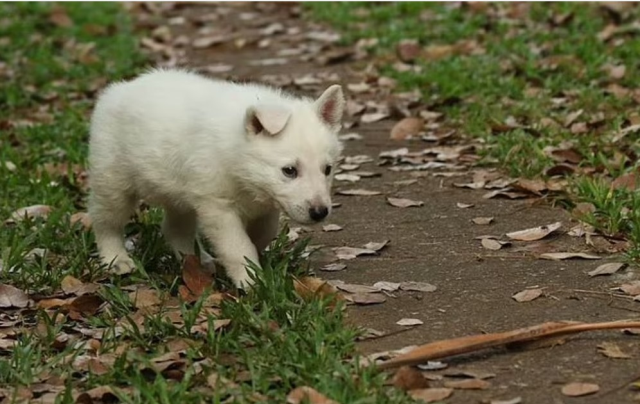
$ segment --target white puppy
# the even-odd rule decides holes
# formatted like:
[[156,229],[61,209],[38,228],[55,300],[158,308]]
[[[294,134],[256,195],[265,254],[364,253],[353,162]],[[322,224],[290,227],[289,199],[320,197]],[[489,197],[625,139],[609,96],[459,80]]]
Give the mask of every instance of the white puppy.
[[283,211],[293,220],[303,223],[322,221],[331,211],[330,191],[334,166],[342,150],[337,136],[345,104],[341,87],[337,85],[330,86],[316,101],[292,96],[268,87],[251,84],[239,84],[209,79],[192,73],[175,70],[154,70],[129,82],[112,84],[99,98],[92,117],[89,161],[91,188],[89,208],[99,252],[104,263],[112,265],[116,271],[127,272],[135,265],[123,246],[123,229],[140,200],[165,208],[163,233],[177,254],[193,254],[197,228],[208,238],[219,260],[237,287],[251,285],[245,259],[258,263],[259,254],[277,234],[279,213]]

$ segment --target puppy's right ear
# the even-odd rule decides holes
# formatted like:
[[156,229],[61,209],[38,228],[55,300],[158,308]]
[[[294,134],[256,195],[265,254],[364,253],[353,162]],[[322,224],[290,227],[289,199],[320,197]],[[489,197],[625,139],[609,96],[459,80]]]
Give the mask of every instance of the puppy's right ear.
[[271,136],[276,135],[284,129],[291,115],[291,111],[288,109],[280,106],[264,105],[256,105],[248,108],[245,117],[245,128],[248,134],[254,135],[263,134],[269,135]]

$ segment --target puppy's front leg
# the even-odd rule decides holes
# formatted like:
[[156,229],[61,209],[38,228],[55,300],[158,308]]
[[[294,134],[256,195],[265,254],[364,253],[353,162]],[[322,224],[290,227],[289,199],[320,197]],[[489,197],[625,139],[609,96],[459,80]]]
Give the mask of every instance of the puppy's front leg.
[[246,265],[248,259],[259,265],[259,254],[247,233],[240,217],[231,209],[227,207],[211,206],[210,207],[198,209],[198,219],[203,233],[210,241],[220,262],[224,265],[228,275],[237,287],[242,288],[250,286],[253,282],[249,275]]

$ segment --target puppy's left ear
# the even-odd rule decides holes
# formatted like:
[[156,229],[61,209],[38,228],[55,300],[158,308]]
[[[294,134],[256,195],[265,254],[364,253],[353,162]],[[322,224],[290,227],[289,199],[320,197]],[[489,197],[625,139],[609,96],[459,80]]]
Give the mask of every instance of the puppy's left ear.
[[245,129],[250,134],[256,135],[260,134],[275,135],[281,132],[288,122],[291,115],[291,111],[285,107],[270,105],[256,105],[247,109],[245,117]]
[[315,102],[315,106],[321,121],[331,128],[335,132],[339,131],[341,127],[341,123],[345,107],[345,101],[341,85],[331,85]]

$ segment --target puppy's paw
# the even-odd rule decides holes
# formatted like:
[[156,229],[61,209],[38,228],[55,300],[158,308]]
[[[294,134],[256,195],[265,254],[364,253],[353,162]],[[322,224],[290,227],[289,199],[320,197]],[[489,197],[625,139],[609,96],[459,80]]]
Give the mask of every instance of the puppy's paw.
[[251,289],[255,282],[254,281],[249,275],[249,272],[245,269],[242,274],[238,276],[238,275],[232,277],[232,280],[237,289],[241,289],[247,291]]
[[127,256],[122,258],[118,257],[112,263],[110,267],[110,271],[115,274],[120,275],[131,273],[136,267],[135,262],[129,257]]

